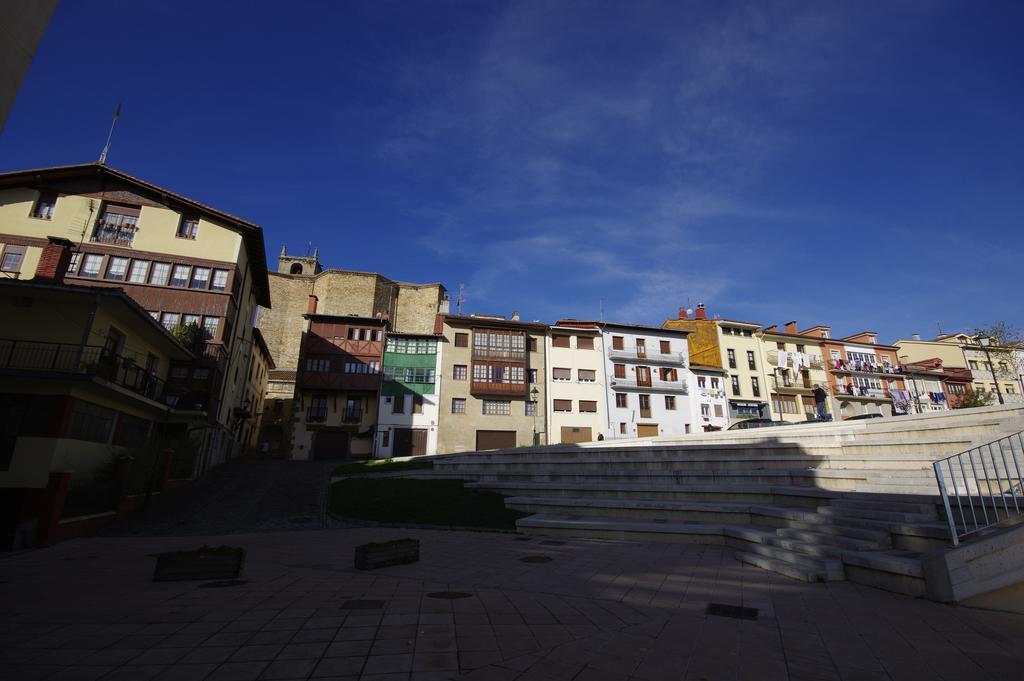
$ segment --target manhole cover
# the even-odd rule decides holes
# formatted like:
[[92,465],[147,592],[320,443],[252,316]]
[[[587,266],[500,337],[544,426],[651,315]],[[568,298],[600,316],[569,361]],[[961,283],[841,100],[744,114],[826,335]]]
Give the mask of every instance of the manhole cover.
[[557,540],[545,540],[540,542],[541,545],[552,546],[563,546],[568,542]]
[[520,558],[521,562],[537,564],[542,563],[547,563],[552,561],[552,558],[550,556],[538,555],[532,555]]
[[382,609],[387,601],[381,600],[369,600],[356,599],[345,601],[341,606],[342,609],[360,610]]
[[709,603],[706,610],[706,614],[722,617],[747,620],[757,620],[759,611],[757,608],[749,608],[740,606],[718,603]]
[[307,516],[303,516],[301,517],[297,517],[289,518],[288,522],[294,524],[303,524],[312,522],[312,518]]
[[198,588],[221,588],[239,586],[247,584],[249,580],[222,580],[209,582],[198,585]]
[[533,539],[530,537],[524,537],[520,536],[515,538],[515,541],[530,541]]
[[471,594],[463,592],[453,591],[443,591],[439,592],[435,592],[426,594],[428,598],[454,600],[467,598],[471,597]]

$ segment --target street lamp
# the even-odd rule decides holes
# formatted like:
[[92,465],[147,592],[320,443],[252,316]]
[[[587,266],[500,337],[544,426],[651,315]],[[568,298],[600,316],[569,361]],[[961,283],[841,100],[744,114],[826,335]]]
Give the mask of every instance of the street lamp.
[[535,447],[539,444],[537,426],[537,418],[539,407],[538,397],[539,395],[539,391],[535,384],[530,393],[534,405],[533,424],[533,443]]
[[996,375],[989,351],[989,346],[991,343],[991,339],[987,337],[979,337],[977,339],[985,354],[987,363],[990,370],[995,387],[1000,406],[1004,404],[1004,399],[1000,389],[998,379]]

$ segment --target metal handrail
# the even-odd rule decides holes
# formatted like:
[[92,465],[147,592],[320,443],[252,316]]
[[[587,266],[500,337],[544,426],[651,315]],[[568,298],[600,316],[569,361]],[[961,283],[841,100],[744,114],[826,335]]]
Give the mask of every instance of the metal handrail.
[[[935,461],[933,467],[940,495],[942,499],[953,545],[957,546],[962,538],[1012,518],[1024,516],[1022,509],[1024,502],[1024,431],[1000,438],[946,458]],[[955,500],[956,512],[952,509]]]

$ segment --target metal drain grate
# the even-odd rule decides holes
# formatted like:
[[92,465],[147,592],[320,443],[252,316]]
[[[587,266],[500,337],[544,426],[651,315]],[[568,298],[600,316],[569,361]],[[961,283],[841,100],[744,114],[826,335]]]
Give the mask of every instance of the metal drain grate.
[[435,592],[426,594],[427,597],[437,599],[455,600],[458,599],[470,598],[472,595],[468,593],[455,591],[443,591],[441,592]]
[[552,561],[552,558],[550,556],[540,555],[533,555],[520,558],[521,562],[534,564],[547,563]]
[[221,580],[217,581],[207,582],[198,585],[198,588],[219,588],[239,586],[247,584],[249,580]]
[[540,542],[541,545],[552,546],[563,546],[568,542],[557,540],[545,540]]
[[759,612],[758,608],[749,608],[740,606],[718,603],[709,603],[706,609],[706,614],[716,616],[736,619],[751,620],[757,620]]
[[386,600],[371,600],[356,599],[345,601],[341,606],[342,609],[357,610],[366,610],[379,609],[383,608],[386,603]]

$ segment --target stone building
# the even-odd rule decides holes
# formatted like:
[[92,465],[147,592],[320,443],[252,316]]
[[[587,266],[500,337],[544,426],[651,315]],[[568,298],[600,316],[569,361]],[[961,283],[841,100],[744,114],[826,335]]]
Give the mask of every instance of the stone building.
[[434,334],[438,314],[447,312],[446,288],[440,283],[419,284],[397,281],[376,273],[322,268],[317,251],[305,256],[289,255],[283,247],[278,258],[277,271],[268,273],[273,309],[259,308],[256,325],[262,333],[275,365],[268,378],[266,400],[261,427],[262,441],[267,442],[272,455],[287,457],[295,455],[294,425],[305,417],[295,409],[295,384],[303,338],[308,325],[304,315],[313,312],[321,315],[385,320],[388,331],[412,334]]

